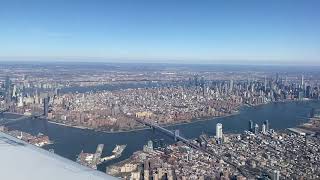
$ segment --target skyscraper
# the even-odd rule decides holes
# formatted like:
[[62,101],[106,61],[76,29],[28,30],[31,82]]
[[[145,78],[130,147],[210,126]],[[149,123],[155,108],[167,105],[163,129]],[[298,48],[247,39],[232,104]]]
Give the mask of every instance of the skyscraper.
[[305,90],[305,95],[307,98],[311,98],[312,96],[312,90],[311,86],[307,86]]
[[5,83],[5,91],[8,92],[11,85],[11,82],[9,76],[6,76]]
[[288,78],[289,77],[285,76],[285,84],[283,85],[288,85]]
[[258,134],[259,132],[259,125],[257,124],[255,124],[254,131],[255,134]]
[[230,94],[233,90],[233,80],[231,78],[230,83],[229,92]]
[[271,180],[279,180],[280,178],[280,171],[276,170],[274,170],[273,169],[272,174]]
[[44,108],[44,112],[43,114],[46,118],[48,116],[49,102],[49,98],[44,98],[43,101]]
[[23,107],[24,103],[23,105],[23,97],[20,95],[18,98],[17,108],[18,107]]
[[5,98],[7,103],[11,102],[11,82],[9,76],[7,76],[5,80]]
[[154,148],[153,145],[153,141],[149,140],[146,146],[145,144],[143,147],[143,151],[146,152],[152,152]]
[[249,125],[248,130],[251,132],[253,132],[253,121],[251,120],[249,120]]
[[266,127],[266,131],[269,131],[269,121],[267,119],[264,123]]
[[149,149],[152,149],[153,151],[153,143],[150,139],[148,142],[148,145],[147,145]]
[[264,92],[266,92],[267,88],[267,79],[265,75],[264,80]]
[[195,86],[199,86],[199,79],[198,75],[195,75],[194,78],[194,84]]
[[204,77],[201,77],[200,82],[201,89],[202,87],[204,89],[205,82]]
[[218,139],[222,139],[223,135],[222,128],[222,124],[221,123],[217,123],[216,126],[216,138]]
[[266,132],[266,126],[264,122],[262,125],[262,133],[265,134]]

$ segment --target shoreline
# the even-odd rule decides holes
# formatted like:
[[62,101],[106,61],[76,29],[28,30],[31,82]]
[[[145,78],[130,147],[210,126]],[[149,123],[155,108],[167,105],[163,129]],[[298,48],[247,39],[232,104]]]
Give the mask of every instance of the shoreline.
[[[315,101],[319,101],[320,100],[308,99],[305,99],[301,100],[286,100],[274,102],[269,102],[256,105],[252,105],[244,104],[240,106],[238,110],[230,114],[222,115],[224,116],[207,117],[191,119],[191,120],[186,122],[186,121],[179,122],[167,124],[159,124],[163,127],[169,127],[182,125],[195,123],[200,122],[208,121],[237,115],[241,113],[241,108],[252,108],[261,106],[273,103],[278,103],[297,102]],[[89,127],[72,125],[58,122],[47,119],[49,123],[67,127],[81,129],[85,130],[89,130],[111,134],[118,133],[125,133],[139,131],[150,129],[149,127],[138,127],[133,129],[123,130],[111,131],[103,130],[99,130],[92,128]],[[26,115],[13,112],[5,112],[5,114],[10,114],[24,116],[28,116]]]
[[[149,127],[145,127],[145,126],[132,129],[124,130],[113,131],[99,130],[93,128],[82,126],[76,126],[58,122],[47,119],[48,124],[49,123],[67,127],[79,129],[96,131],[97,132],[101,132],[109,134],[120,133],[125,133],[139,131],[150,129]],[[193,119],[188,122],[184,121],[175,123],[165,124],[159,124],[163,127],[167,127],[176,126],[201,122],[213,120],[221,118],[228,117],[240,114],[239,110],[235,112],[230,114],[228,114],[221,116],[197,118]],[[11,114],[15,115],[24,116],[28,117],[29,116],[13,112],[7,112],[4,114]],[[39,118],[42,119],[44,118]]]

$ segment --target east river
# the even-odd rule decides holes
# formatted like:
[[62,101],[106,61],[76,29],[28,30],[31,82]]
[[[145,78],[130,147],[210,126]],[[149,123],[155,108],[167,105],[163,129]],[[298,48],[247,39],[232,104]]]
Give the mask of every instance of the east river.
[[[9,128],[24,131],[35,135],[41,133],[48,135],[55,143],[44,148],[49,149],[54,149],[55,153],[75,161],[77,156],[81,151],[94,153],[98,144],[104,144],[105,146],[103,153],[103,156],[110,155],[116,144],[127,144],[127,147],[120,158],[108,162],[98,167],[100,171],[105,171],[105,167],[125,159],[131,156],[134,151],[141,150],[144,144],[151,139],[162,139],[169,144],[174,142],[165,135],[155,132],[149,129],[127,132],[113,133],[97,132],[92,130],[80,129],[49,123],[43,120],[36,120],[28,119],[10,124]],[[308,121],[309,114],[312,108],[320,108],[320,101],[301,101],[297,102],[284,102],[274,103],[253,107],[243,107],[238,114],[231,116],[199,121],[191,123],[166,127],[170,129],[180,129],[180,134],[188,138],[195,138],[204,133],[214,136],[216,123],[221,122],[223,125],[223,133],[239,133],[248,128],[248,121],[251,120],[260,126],[265,120],[269,120],[270,128],[277,130],[284,129],[302,124]]]

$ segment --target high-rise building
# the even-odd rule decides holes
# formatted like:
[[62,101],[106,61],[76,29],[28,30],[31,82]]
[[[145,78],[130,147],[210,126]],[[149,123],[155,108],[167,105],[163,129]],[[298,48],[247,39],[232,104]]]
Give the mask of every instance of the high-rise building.
[[223,135],[222,128],[222,124],[221,123],[217,123],[216,126],[216,138],[218,139],[222,139]]
[[302,100],[304,96],[304,92],[303,91],[299,91],[298,94],[298,99],[301,100]]
[[305,95],[307,98],[311,98],[312,96],[312,90],[311,86],[307,86],[305,90]]
[[154,147],[153,149],[153,141],[149,140],[147,145],[144,145],[143,148],[144,153],[145,152],[149,152],[149,153],[153,151]]
[[251,132],[253,132],[253,121],[251,120],[249,120],[249,125],[248,130]]
[[43,108],[44,106],[44,112],[43,114],[46,118],[48,116],[49,106],[49,98],[44,98],[43,101],[43,106],[44,104]]
[[144,179],[148,179],[149,180],[150,174],[150,169],[149,171],[150,167],[150,162],[147,160],[145,160],[144,163],[144,174],[143,172],[144,176]]
[[262,133],[265,134],[266,132],[266,126],[264,122],[262,125]]
[[17,108],[18,107],[23,107],[24,103],[23,105],[23,97],[20,95],[18,98]]
[[5,91],[8,92],[11,85],[11,82],[9,76],[6,76],[5,83]]
[[149,149],[153,150],[153,143],[150,139],[148,142],[148,145],[147,145]]
[[305,146],[308,146],[308,136],[306,134],[305,139]]
[[17,89],[16,85],[13,85],[12,96],[12,98],[16,98],[17,94]]
[[167,177],[168,180],[174,180],[174,171],[170,170],[168,170]]
[[195,86],[199,86],[199,79],[198,75],[195,75],[194,78],[194,84]]
[[279,180],[280,178],[280,171],[276,170],[274,170],[272,171],[271,180]]
[[11,102],[11,82],[9,76],[7,76],[5,80],[5,98],[7,103]]
[[301,88],[304,88],[304,75],[301,75]]
[[204,89],[205,82],[204,77],[201,77],[200,82],[200,86]]
[[266,127],[266,131],[269,131],[269,127],[270,129],[269,125],[269,121],[267,119],[264,123]]
[[230,94],[233,90],[233,85],[234,87],[233,82],[233,80],[230,80],[230,83],[229,92]]
[[266,92],[267,88],[267,79],[265,75],[264,82],[264,92]]
[[259,125],[257,124],[255,124],[254,131],[255,134],[258,134],[259,132]]

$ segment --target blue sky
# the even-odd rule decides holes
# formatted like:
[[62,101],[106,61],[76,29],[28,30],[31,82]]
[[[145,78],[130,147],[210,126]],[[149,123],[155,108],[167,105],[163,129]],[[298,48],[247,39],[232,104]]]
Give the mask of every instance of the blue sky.
[[289,63],[293,62],[304,63],[320,62],[320,0],[178,0],[19,0],[0,0],[0,59],[39,60],[46,60],[61,59],[72,60],[83,59],[88,61],[93,60],[155,62],[238,62],[252,61],[257,62],[278,62]]

